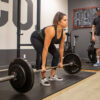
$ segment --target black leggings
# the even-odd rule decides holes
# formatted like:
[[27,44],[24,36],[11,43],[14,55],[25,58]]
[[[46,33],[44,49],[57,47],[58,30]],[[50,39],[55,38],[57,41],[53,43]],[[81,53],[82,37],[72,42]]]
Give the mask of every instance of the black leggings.
[[[31,38],[31,42],[36,51],[37,54],[36,63],[37,66],[41,66],[42,64],[42,53],[44,44],[39,35],[37,31],[36,31],[32,34]],[[57,49],[54,44],[51,44],[49,47],[48,51],[53,57],[52,61],[51,66],[57,66],[59,62],[59,53]]]

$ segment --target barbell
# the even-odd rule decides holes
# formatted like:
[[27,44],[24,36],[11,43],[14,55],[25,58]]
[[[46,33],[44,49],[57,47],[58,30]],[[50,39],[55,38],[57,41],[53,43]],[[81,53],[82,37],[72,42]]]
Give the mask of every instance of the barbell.
[[[17,92],[21,93],[25,93],[32,89],[32,88],[34,84],[34,70],[32,68],[31,64],[27,61],[23,60],[25,59],[18,58],[16,59],[15,59],[10,63],[8,71],[8,76],[2,77],[0,78],[0,82],[8,81],[9,80],[11,85]],[[63,60],[64,65],[63,67],[65,71],[66,72],[70,74],[74,74],[79,72],[81,69],[81,62],[78,56],[74,54],[69,54],[65,56]],[[58,66],[53,66],[55,67],[49,67],[45,68],[48,69],[46,70],[54,68],[58,68]],[[38,70],[36,71],[40,71],[42,70]]]
[[[76,54],[72,53],[71,53],[69,54],[68,54],[64,57],[63,62],[63,68],[65,71],[66,72],[70,74],[74,74],[78,73],[81,69],[81,63],[80,59]],[[57,68],[59,68],[59,66],[55,66],[51,67],[52,66],[48,66],[47,65],[46,70]],[[35,71],[36,72],[41,72],[42,71],[41,68]],[[36,67],[38,66],[33,65],[33,69],[38,69]]]

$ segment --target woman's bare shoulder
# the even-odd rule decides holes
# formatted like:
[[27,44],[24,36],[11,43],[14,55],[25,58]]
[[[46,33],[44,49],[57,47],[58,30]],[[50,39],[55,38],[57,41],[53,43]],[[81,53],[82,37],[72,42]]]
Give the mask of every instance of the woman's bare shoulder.
[[54,26],[48,26],[46,29],[46,30],[53,31],[54,31]]
[[45,35],[47,33],[48,34],[49,32],[49,35],[54,35],[55,33],[55,31],[54,26],[50,26],[46,28],[45,31]]

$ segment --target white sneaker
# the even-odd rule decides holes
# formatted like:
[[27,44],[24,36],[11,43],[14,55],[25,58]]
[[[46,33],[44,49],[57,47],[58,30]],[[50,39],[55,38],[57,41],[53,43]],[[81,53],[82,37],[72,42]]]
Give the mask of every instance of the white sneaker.
[[50,84],[47,78],[41,79],[41,82],[40,83],[44,86],[50,86]]
[[55,81],[53,80],[58,81],[63,81],[63,78],[60,78],[56,75],[52,76],[50,76],[49,79],[51,81]]
[[92,66],[100,66],[100,63],[97,63],[97,62]]

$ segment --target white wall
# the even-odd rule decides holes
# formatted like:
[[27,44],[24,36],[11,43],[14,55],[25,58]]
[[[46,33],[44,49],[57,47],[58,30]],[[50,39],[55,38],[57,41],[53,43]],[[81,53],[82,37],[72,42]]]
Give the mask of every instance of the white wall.
[[[29,43],[30,45],[30,37],[32,33],[35,29],[35,27],[37,19],[37,0],[32,0],[33,2],[33,24],[31,28],[27,30],[23,30],[20,32],[25,34],[21,37],[21,43]],[[26,0],[22,0],[22,5],[23,5],[21,9],[21,12],[23,12],[21,15],[21,22],[24,23],[27,21],[27,16],[26,18],[27,13],[26,15],[27,11],[26,7],[27,5],[25,1]],[[21,48],[25,49],[29,49],[34,47],[28,47],[30,46],[26,47],[21,47]]]
[[[17,29],[13,22],[13,0],[9,0],[9,1],[8,3],[4,2],[1,2],[0,0],[0,12],[1,10],[8,11],[8,22],[4,25],[0,27],[0,49],[16,49],[17,42],[16,38],[17,40]],[[36,14],[37,4],[37,0],[32,0],[33,6],[33,23],[32,27],[27,30],[21,30],[21,33],[24,33],[23,37],[22,35],[21,38],[21,43],[30,43],[30,37],[31,33],[35,30],[36,20]],[[21,0],[21,23],[24,24],[27,22],[27,4],[26,0]],[[21,47],[24,48],[33,48],[31,47]]]
[[9,12],[8,18],[8,22],[4,25],[1,27],[0,28],[0,49],[11,49],[16,48],[16,28],[12,22],[12,4],[11,0],[9,2],[9,3],[0,2],[0,10],[4,10]]
[[41,0],[41,28],[46,27],[44,26],[52,25],[53,20],[54,16],[56,13],[56,12],[60,11],[64,13],[68,14],[68,0]]

